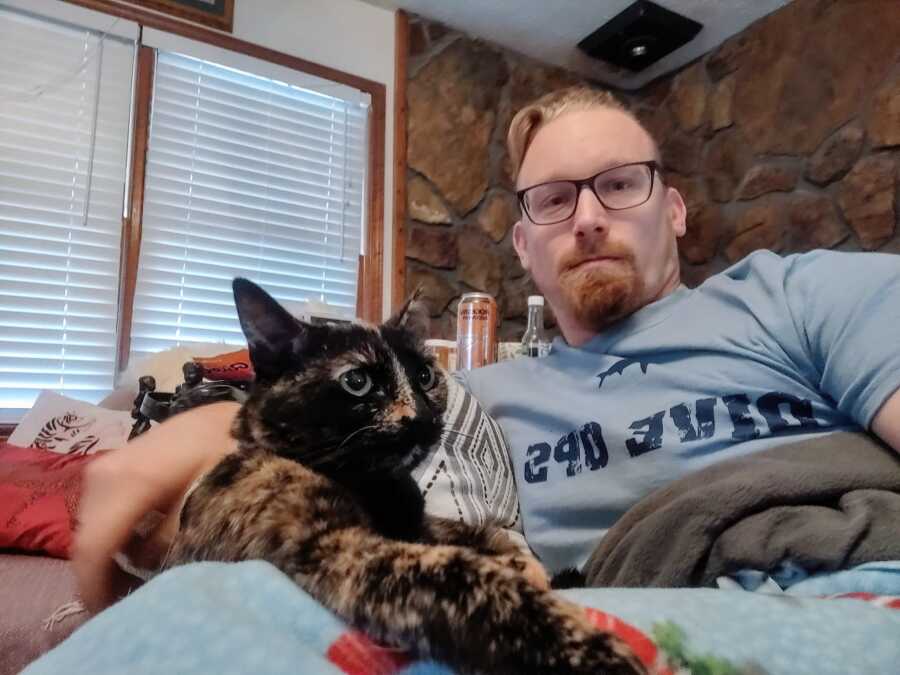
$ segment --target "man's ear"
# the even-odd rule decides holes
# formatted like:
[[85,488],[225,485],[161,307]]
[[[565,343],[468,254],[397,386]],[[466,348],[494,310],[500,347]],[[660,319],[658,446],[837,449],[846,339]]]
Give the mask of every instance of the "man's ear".
[[686,214],[687,210],[683,199],[679,191],[672,187],[668,187],[666,195],[666,205],[669,222],[676,237],[682,237],[686,231]]
[[258,376],[273,377],[281,373],[289,361],[305,331],[304,326],[263,289],[256,284],[244,278],[235,278],[232,285],[239,320],[248,344],[251,360]]
[[407,328],[414,337],[417,342],[421,343],[427,338],[430,322],[428,308],[420,299],[423,287],[419,286],[413,292],[397,312],[385,322],[387,326]]
[[527,249],[527,241],[523,225],[521,219],[514,224],[513,231],[513,244],[523,268],[527,271],[530,271],[530,260]]

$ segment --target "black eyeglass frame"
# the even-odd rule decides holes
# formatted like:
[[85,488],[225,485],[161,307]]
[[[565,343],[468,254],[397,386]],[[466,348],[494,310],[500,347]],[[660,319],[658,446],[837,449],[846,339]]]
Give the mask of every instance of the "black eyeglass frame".
[[[655,160],[631,162],[606,169],[590,177],[579,180],[552,180],[530,186],[516,192],[516,196],[520,207],[532,223],[539,226],[556,224],[566,221],[574,215],[583,187],[587,186],[604,208],[611,211],[620,211],[638,207],[644,204],[649,200],[653,193],[656,175],[662,173],[662,166]],[[597,193],[595,187],[595,181],[601,176],[609,172],[631,166],[646,165],[651,171],[650,188],[646,198],[641,202],[625,207],[616,208],[608,206]],[[572,212],[564,218],[548,222],[537,222],[533,219],[524,199],[526,193],[538,187],[555,183],[567,183],[576,186],[576,197]]]

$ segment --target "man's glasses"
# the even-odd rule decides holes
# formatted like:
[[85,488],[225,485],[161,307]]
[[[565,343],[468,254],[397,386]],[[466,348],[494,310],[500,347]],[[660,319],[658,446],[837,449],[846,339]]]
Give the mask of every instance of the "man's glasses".
[[559,223],[572,217],[576,210],[579,196],[583,187],[588,186],[606,210],[623,210],[638,206],[648,201],[653,191],[655,174],[661,169],[656,161],[646,161],[626,164],[602,171],[594,176],[583,180],[560,180],[535,185],[517,192],[519,205],[535,225],[549,225]]

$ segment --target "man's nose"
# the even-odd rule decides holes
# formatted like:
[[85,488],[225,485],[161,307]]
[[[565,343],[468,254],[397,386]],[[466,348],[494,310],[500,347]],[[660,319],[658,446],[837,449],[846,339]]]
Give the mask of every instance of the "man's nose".
[[608,213],[589,186],[582,186],[579,193],[573,218],[573,232],[577,238],[590,238],[606,234],[609,228]]

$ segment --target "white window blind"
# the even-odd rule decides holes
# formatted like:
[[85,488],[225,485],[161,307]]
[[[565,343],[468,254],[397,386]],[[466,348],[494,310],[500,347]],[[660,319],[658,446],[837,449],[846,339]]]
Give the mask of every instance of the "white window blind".
[[131,358],[186,342],[243,342],[233,303],[231,281],[237,275],[255,280],[280,300],[291,302],[320,301],[353,317],[355,310],[358,256],[362,249],[367,145],[368,106],[353,98],[320,92],[191,57],[158,51],[150,128],[140,261],[131,334]]
[[134,42],[0,6],[0,422],[17,421],[42,389],[50,389],[87,401],[97,401],[112,389],[115,363],[119,257],[134,56]]

